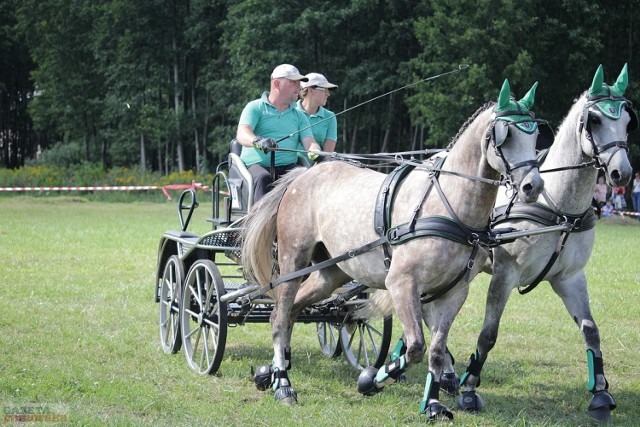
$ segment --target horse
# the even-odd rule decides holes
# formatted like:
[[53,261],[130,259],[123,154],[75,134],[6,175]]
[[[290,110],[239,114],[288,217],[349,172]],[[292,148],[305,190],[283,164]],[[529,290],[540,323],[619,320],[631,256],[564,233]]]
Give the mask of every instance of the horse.
[[[271,385],[276,400],[291,405],[298,401],[287,372],[291,367],[291,337],[295,319],[304,307],[329,297],[335,289],[353,279],[371,288],[388,289],[407,338],[407,350],[398,363],[387,364],[376,373],[373,367],[365,369],[358,380],[358,390],[365,395],[375,394],[411,366],[422,361],[426,351],[421,318],[421,298],[433,298],[434,318],[429,355],[428,395],[420,410],[430,418],[453,418],[451,411],[439,402],[439,379],[449,328],[468,294],[468,283],[480,270],[486,256],[480,248],[496,197],[501,175],[516,189],[522,202],[534,202],[545,184],[539,174],[534,153],[539,124],[530,110],[534,102],[536,82],[520,101],[511,98],[509,82],[505,79],[497,101],[482,106],[468,119],[450,145],[446,161],[441,165],[435,162],[417,164],[392,176],[403,176],[390,184],[387,175],[339,161],[324,162],[309,169],[294,169],[277,181],[272,191],[257,203],[244,219],[241,239],[243,268],[247,280],[262,285],[275,300],[270,319],[274,352],[272,364],[259,368],[255,378],[256,386],[262,391]],[[301,272],[310,274],[301,284]],[[277,265],[273,254],[276,240]],[[274,280],[279,267],[279,280]]]
[[638,121],[629,101],[623,96],[627,85],[627,64],[625,64],[613,87],[603,83],[603,67],[599,66],[594,76],[591,87],[576,100],[560,126],[554,141],[539,169],[546,182],[541,200],[532,205],[510,204],[498,196],[493,227],[511,227],[522,231],[559,224],[567,225],[566,230],[532,236],[492,248],[492,263],[487,264],[485,271],[492,274],[487,296],[484,323],[477,342],[477,348],[460,380],[462,393],[458,402],[460,408],[474,413],[483,408],[483,401],[475,391],[480,382],[480,374],[489,352],[496,344],[500,320],[512,290],[520,286],[520,293],[525,293],[533,289],[540,281],[548,281],[581,331],[587,348],[588,372],[588,389],[593,395],[588,407],[589,415],[598,420],[608,420],[616,404],[608,389],[608,383],[604,374],[599,332],[590,310],[585,267],[591,255],[595,237],[595,216],[592,208],[593,188],[599,170],[604,171],[607,182],[612,187],[624,186],[630,181],[632,171],[627,154],[627,134],[637,127]]

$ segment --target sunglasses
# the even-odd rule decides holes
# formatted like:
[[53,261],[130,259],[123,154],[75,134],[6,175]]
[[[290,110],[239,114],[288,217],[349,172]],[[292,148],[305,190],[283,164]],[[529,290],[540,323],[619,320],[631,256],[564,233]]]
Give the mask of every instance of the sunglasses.
[[312,86],[312,89],[322,92],[328,92],[329,90],[329,89],[316,86]]

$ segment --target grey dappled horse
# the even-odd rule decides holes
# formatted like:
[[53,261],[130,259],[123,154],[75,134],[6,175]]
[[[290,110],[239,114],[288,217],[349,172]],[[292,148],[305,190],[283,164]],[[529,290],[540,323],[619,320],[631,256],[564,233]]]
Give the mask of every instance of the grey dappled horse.
[[495,227],[512,227],[519,230],[564,223],[573,224],[567,231],[536,235],[493,248],[493,264],[487,270],[492,276],[487,297],[485,317],[482,330],[477,341],[477,349],[461,379],[462,395],[459,402],[464,409],[474,412],[482,408],[482,401],[475,391],[480,382],[481,369],[496,342],[500,320],[512,290],[519,286],[527,286],[526,292],[542,280],[548,281],[581,331],[587,347],[588,373],[588,389],[594,394],[587,411],[595,419],[606,420],[616,405],[608,390],[608,384],[604,374],[599,332],[590,310],[586,276],[584,269],[591,255],[595,237],[595,216],[592,208],[593,188],[599,169],[603,170],[608,184],[614,187],[625,186],[631,178],[632,170],[627,155],[627,133],[637,127],[637,118],[624,94],[627,84],[626,64],[613,87],[604,84],[602,66],[596,71],[591,88],[578,98],[563,121],[540,169],[546,182],[543,195],[536,205],[504,205],[501,209],[509,208],[509,213]]
[[[452,418],[451,411],[439,402],[439,382],[449,329],[468,293],[468,283],[479,271],[486,258],[483,250],[477,250],[494,205],[501,173],[517,188],[520,199],[528,203],[536,200],[543,187],[535,159],[537,124],[530,110],[533,104],[536,85],[518,102],[510,98],[508,81],[504,82],[497,104],[489,103],[482,107],[468,120],[451,146],[447,159],[441,167],[426,164],[415,167],[397,186],[389,211],[392,219],[389,223],[397,238],[403,229],[420,228],[430,217],[447,226],[445,231],[464,237],[461,242],[428,233],[428,224],[420,230],[427,231],[420,238],[412,239],[405,234],[401,245],[389,241],[371,248],[365,248],[369,243],[381,240],[374,227],[376,200],[387,175],[338,161],[326,162],[308,169],[296,169],[284,176],[275,186],[250,212],[244,221],[242,260],[246,279],[265,285],[274,279],[273,244],[277,237],[277,260],[281,277],[344,254],[344,261],[313,272],[301,285],[299,277],[282,283],[272,289],[275,304],[271,317],[274,356],[272,365],[259,369],[255,385],[263,389],[271,384],[277,400],[295,404],[297,398],[287,374],[290,364],[290,342],[295,319],[304,307],[329,297],[335,289],[353,279],[372,288],[388,289],[406,336],[407,352],[396,363],[384,366],[378,373],[364,370],[358,385],[362,394],[373,394],[395,379],[410,366],[422,362],[426,349],[422,328],[421,298],[444,293],[430,305],[434,306],[429,355],[429,375],[422,410],[431,419],[443,417]],[[385,267],[385,252],[391,258]]]

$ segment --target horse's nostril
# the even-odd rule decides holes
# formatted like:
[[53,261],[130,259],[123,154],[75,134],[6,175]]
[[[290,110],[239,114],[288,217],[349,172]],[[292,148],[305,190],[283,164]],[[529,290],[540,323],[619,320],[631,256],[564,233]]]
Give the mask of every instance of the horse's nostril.
[[618,170],[614,170],[610,172],[610,177],[613,182],[620,182],[621,180],[621,175]]
[[522,186],[522,190],[525,194],[530,195],[533,190],[533,186],[530,184],[528,183]]

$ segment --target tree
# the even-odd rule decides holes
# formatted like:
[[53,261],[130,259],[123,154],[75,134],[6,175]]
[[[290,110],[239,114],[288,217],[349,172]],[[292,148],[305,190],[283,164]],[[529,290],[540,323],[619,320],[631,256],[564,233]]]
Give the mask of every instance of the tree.
[[84,147],[85,160],[102,161],[105,167],[109,166],[107,141],[100,138],[100,118],[105,96],[104,75],[98,66],[90,45],[93,19],[96,8],[95,4],[68,0],[53,0],[46,2],[34,0],[25,0],[17,3],[16,9],[20,30],[25,34],[30,53],[37,67],[33,70],[32,75],[37,92],[29,107],[29,111],[38,130],[45,132],[52,132],[68,140],[81,140]]
[[9,168],[15,168],[23,165],[26,159],[36,156],[40,141],[37,133],[33,131],[33,125],[27,111],[28,102],[33,96],[33,83],[30,77],[30,73],[34,66],[30,59],[24,38],[15,29],[17,23],[15,15],[15,1],[10,1],[0,2],[0,148],[0,158],[3,166]]
[[[554,124],[566,113],[572,99],[584,89],[590,67],[584,67],[587,62],[597,62],[601,50],[599,26],[595,25],[599,11],[597,4],[587,1],[558,2],[497,0],[463,1],[448,0],[429,3],[430,9],[427,15],[416,22],[415,31],[423,50],[411,63],[413,71],[421,75],[431,75],[453,68],[462,63],[470,64],[468,71],[437,81],[432,85],[420,87],[409,102],[413,122],[424,124],[428,130],[427,146],[445,146],[463,122],[483,103],[495,99],[503,80],[507,77],[516,93],[523,94],[536,81],[541,81],[534,108],[540,117],[550,118]],[[585,27],[576,27],[576,22],[583,22]]]

